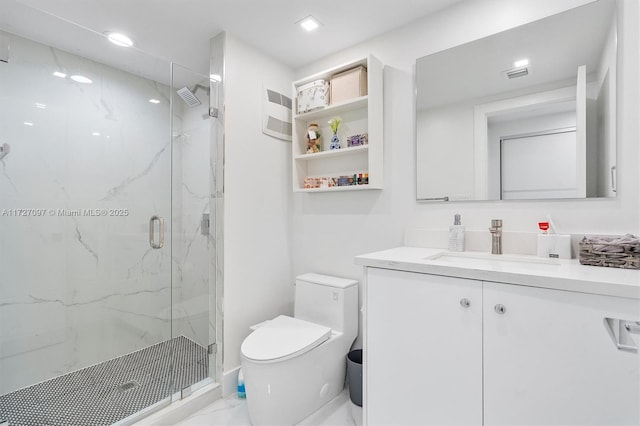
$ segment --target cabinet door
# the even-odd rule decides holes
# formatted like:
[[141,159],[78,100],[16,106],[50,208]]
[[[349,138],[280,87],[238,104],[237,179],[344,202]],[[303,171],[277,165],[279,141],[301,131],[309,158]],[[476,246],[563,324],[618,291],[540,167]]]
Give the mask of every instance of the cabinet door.
[[[365,377],[365,402],[366,418],[369,425],[481,425],[482,419],[482,283],[477,281],[372,268],[368,268],[365,307],[366,316],[364,361]],[[469,300],[469,307],[463,306],[462,299]]]
[[[636,425],[640,423],[639,407],[640,403],[639,360],[638,352],[619,350],[610,332],[606,318],[613,318],[638,321],[640,313],[638,300],[484,282],[484,425]],[[497,312],[496,305],[503,305],[503,313]]]

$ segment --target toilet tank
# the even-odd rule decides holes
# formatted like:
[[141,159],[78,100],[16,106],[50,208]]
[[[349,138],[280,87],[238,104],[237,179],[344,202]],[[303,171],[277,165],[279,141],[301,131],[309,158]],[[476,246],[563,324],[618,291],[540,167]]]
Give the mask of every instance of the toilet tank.
[[312,273],[308,273],[296,277],[294,317],[329,327],[335,331],[343,332],[348,335],[357,335],[358,319],[358,282],[354,280]]

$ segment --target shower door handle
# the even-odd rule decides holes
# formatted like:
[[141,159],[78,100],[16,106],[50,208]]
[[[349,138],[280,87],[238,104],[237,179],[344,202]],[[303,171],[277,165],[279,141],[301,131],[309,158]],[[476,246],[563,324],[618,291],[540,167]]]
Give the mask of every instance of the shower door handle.
[[[163,247],[164,243],[164,218],[155,215],[150,218],[149,223],[149,242],[152,249],[159,249]],[[159,234],[159,238],[157,244],[155,241],[155,222],[157,221],[159,225],[158,228]]]

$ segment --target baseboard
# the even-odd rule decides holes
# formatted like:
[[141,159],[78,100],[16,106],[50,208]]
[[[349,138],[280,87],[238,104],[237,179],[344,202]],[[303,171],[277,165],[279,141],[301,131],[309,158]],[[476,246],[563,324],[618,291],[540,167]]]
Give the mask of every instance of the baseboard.
[[134,426],[172,426],[178,423],[197,411],[207,406],[221,398],[222,394],[220,383],[210,383],[195,391],[188,397],[178,401],[173,402],[168,406],[141,420],[135,423]]
[[225,398],[237,392],[238,375],[241,367],[239,366],[227,372],[224,372],[222,376],[222,397]]

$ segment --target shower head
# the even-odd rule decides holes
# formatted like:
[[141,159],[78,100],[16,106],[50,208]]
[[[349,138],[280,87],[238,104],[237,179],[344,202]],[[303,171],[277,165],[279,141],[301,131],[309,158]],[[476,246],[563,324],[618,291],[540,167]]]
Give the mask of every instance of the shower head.
[[191,89],[185,86],[177,91],[179,95],[188,106],[193,108],[199,105],[201,105],[201,101],[200,101],[195,94],[200,89],[204,90],[209,97],[210,93],[210,89],[202,84],[197,84]]
[[196,97],[194,93],[186,87],[184,87],[176,91],[178,94],[188,106],[192,108],[202,104],[201,103],[200,100]]
[[10,145],[6,143],[4,143],[4,144],[0,146],[0,160],[1,160],[9,154],[10,150]]

